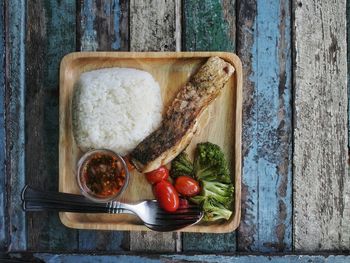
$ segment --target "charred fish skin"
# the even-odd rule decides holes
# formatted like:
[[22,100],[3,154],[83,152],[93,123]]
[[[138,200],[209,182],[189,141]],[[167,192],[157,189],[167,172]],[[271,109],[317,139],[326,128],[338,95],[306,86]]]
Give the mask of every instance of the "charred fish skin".
[[190,142],[196,130],[198,118],[203,111],[219,94],[234,72],[234,67],[229,63],[218,57],[210,57],[207,61],[191,79],[180,89],[172,103],[168,109],[159,128],[143,140],[130,154],[132,162],[140,172],[148,172],[156,169],[160,166],[169,162],[179,154]]

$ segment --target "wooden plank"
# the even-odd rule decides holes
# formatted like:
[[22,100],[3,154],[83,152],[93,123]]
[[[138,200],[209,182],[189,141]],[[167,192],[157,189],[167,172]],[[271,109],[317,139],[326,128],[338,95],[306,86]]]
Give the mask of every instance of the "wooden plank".
[[102,252],[109,251],[114,252],[118,251],[129,250],[129,234],[125,232],[111,231],[105,231],[79,230],[79,234],[78,247],[79,251],[104,251]]
[[[58,73],[60,61],[65,54],[75,50],[75,1],[65,1],[51,0],[49,1],[28,1],[27,8],[26,61],[26,82],[27,86],[26,97],[26,182],[38,188],[58,191]],[[66,228],[61,224],[57,213],[43,213],[28,214],[28,248],[32,250],[73,250],[77,248],[77,231]]]
[[295,92],[294,161],[294,246],[297,251],[340,250],[350,250],[350,183],[347,145],[348,141],[347,118],[347,105],[348,101],[347,86],[346,41],[346,0],[338,1],[305,0],[294,4],[295,18],[294,22],[295,34],[295,51],[294,72]]
[[[5,140],[6,142],[5,125],[5,44],[6,46],[5,37],[5,14],[4,1],[2,0],[0,2],[0,174],[4,175],[6,167],[5,168],[6,156],[6,147]],[[5,176],[1,176],[0,179],[0,249],[4,251],[7,245],[7,224],[5,215],[6,213],[6,185]]]
[[183,3],[184,7],[183,22],[183,36],[184,50],[191,51],[226,51],[235,52],[236,26],[235,12],[236,8],[235,0],[226,0],[222,1],[218,0],[207,0],[203,1],[197,0],[194,1],[186,0]]
[[348,70],[347,71],[347,81],[348,99],[348,148],[350,151],[350,94],[350,69],[349,71],[350,65],[350,1],[346,1],[346,16],[347,40],[347,66]]
[[130,51],[176,51],[176,36],[179,36],[177,24],[176,10],[179,10],[180,0],[166,0],[144,1],[130,0]]
[[6,1],[5,4],[6,15],[5,19],[6,27],[6,80],[5,101],[6,121],[5,125],[6,133],[6,177],[7,207],[6,220],[8,224],[8,250],[13,251],[26,249],[26,235],[25,215],[21,208],[20,193],[24,185],[25,180],[24,171],[25,164],[24,155],[24,108],[25,76],[25,62],[24,58],[25,50],[24,46],[25,32],[25,11],[26,1]]
[[[128,50],[128,46],[129,38],[128,34],[129,30],[128,19],[128,1],[124,0],[106,0],[102,1],[98,0],[90,0],[86,1],[79,1],[78,11],[77,40],[77,46],[81,51],[102,50],[106,51],[115,50]],[[78,235],[79,251],[89,250],[100,251],[119,251],[129,249],[129,232],[79,230]]]
[[78,14],[77,19],[78,23],[77,28],[77,46],[82,51],[93,51],[128,50],[129,36],[128,14],[129,4],[127,0],[106,0],[100,1],[94,0],[78,1]]
[[291,48],[290,1],[285,0],[273,1],[240,1],[238,8],[237,31],[237,52],[243,63],[244,81],[243,137],[242,216],[241,224],[238,233],[238,250],[243,251],[259,251],[263,252],[288,251],[292,250],[292,191],[291,154],[292,150],[291,133]]
[[169,254],[165,255],[99,255],[69,254],[61,254],[57,255],[44,253],[36,253],[32,254],[28,253],[26,254],[13,254],[2,256],[0,258],[6,259],[19,260],[29,262],[39,261],[41,260],[45,262],[98,262],[100,263],[115,262],[152,263],[171,262],[175,263],[186,262],[221,263],[237,262],[244,263],[292,263],[296,262],[305,263],[313,262],[322,263],[343,263],[350,261],[350,255],[270,255],[191,255],[185,255],[181,254],[173,255]]
[[[180,10],[180,0],[170,0],[142,1],[130,0],[130,51],[173,51],[181,49],[176,44],[181,42],[175,38],[179,36],[179,23],[175,23],[181,14],[175,12]],[[179,233],[131,232],[130,235],[130,250],[135,251],[177,251],[181,250],[181,239]]]
[[[185,0],[183,3],[184,7],[183,22],[183,36],[184,50],[191,51],[210,50],[217,51],[221,50],[234,52],[235,48],[235,0],[231,0],[221,1],[217,0],[213,1],[209,0],[202,1],[198,0],[194,1]],[[183,233],[183,251],[189,251],[214,252],[231,252],[236,250],[236,239],[235,232],[230,233],[218,234]]]

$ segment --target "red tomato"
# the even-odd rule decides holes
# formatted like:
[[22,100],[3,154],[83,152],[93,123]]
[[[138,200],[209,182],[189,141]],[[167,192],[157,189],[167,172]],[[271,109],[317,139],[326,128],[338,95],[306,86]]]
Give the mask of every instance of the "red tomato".
[[154,184],[159,182],[163,180],[166,180],[169,176],[169,170],[164,166],[160,166],[159,168],[150,172],[146,173],[145,174],[147,179],[149,183]]
[[186,209],[184,208],[189,208],[189,203],[187,199],[180,198],[179,207],[179,208]]
[[169,212],[173,212],[177,210],[179,206],[179,199],[178,194],[173,186],[170,182],[163,180],[155,184],[153,188],[153,192],[160,205],[160,207]]
[[198,182],[192,178],[188,176],[180,176],[176,179],[175,184],[175,188],[181,195],[190,197],[193,196],[197,195],[200,191],[200,187]]

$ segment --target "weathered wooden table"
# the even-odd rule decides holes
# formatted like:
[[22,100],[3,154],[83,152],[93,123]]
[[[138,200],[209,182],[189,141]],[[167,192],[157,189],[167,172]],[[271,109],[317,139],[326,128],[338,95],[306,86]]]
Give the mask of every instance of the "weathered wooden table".
[[[231,260],[246,262],[288,262],[300,259],[304,262],[338,262],[349,261],[350,241],[350,180],[348,168],[348,113],[346,14],[346,0],[299,0],[295,1],[279,0],[204,0],[108,1],[88,0],[82,1],[64,0],[18,1],[0,0],[0,138],[0,245],[3,252],[10,252],[0,257],[17,257],[27,260],[40,259],[65,262],[83,260],[82,254],[118,254],[113,256],[93,256],[95,260],[102,262],[117,260],[130,262],[189,261],[227,262]],[[60,60],[66,53],[82,50],[183,51],[222,50],[236,52],[243,62],[244,74],[242,221],[237,232],[225,234],[195,234],[91,231],[69,229],[61,225],[57,213],[23,214],[20,204],[20,192],[25,183],[53,190],[58,190],[58,73]],[[220,254],[226,252],[225,256],[201,255],[196,254]],[[257,253],[264,256],[248,256]]]

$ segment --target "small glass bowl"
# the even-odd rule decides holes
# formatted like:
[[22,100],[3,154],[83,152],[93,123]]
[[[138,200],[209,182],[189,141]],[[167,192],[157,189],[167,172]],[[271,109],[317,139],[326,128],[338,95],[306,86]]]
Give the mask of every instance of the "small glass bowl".
[[[83,195],[93,201],[98,202],[107,202],[115,200],[124,192],[127,187],[129,180],[130,174],[128,170],[127,166],[125,162],[121,156],[113,151],[105,149],[95,149],[97,150],[92,150],[85,153],[80,159],[77,166],[77,181],[80,189]],[[88,162],[97,154],[107,155],[115,158],[122,165],[120,165],[122,172],[124,169],[125,177],[124,183],[118,192],[112,195],[106,196],[101,196],[94,193],[90,189],[86,184],[85,179],[83,179],[83,171]]]

